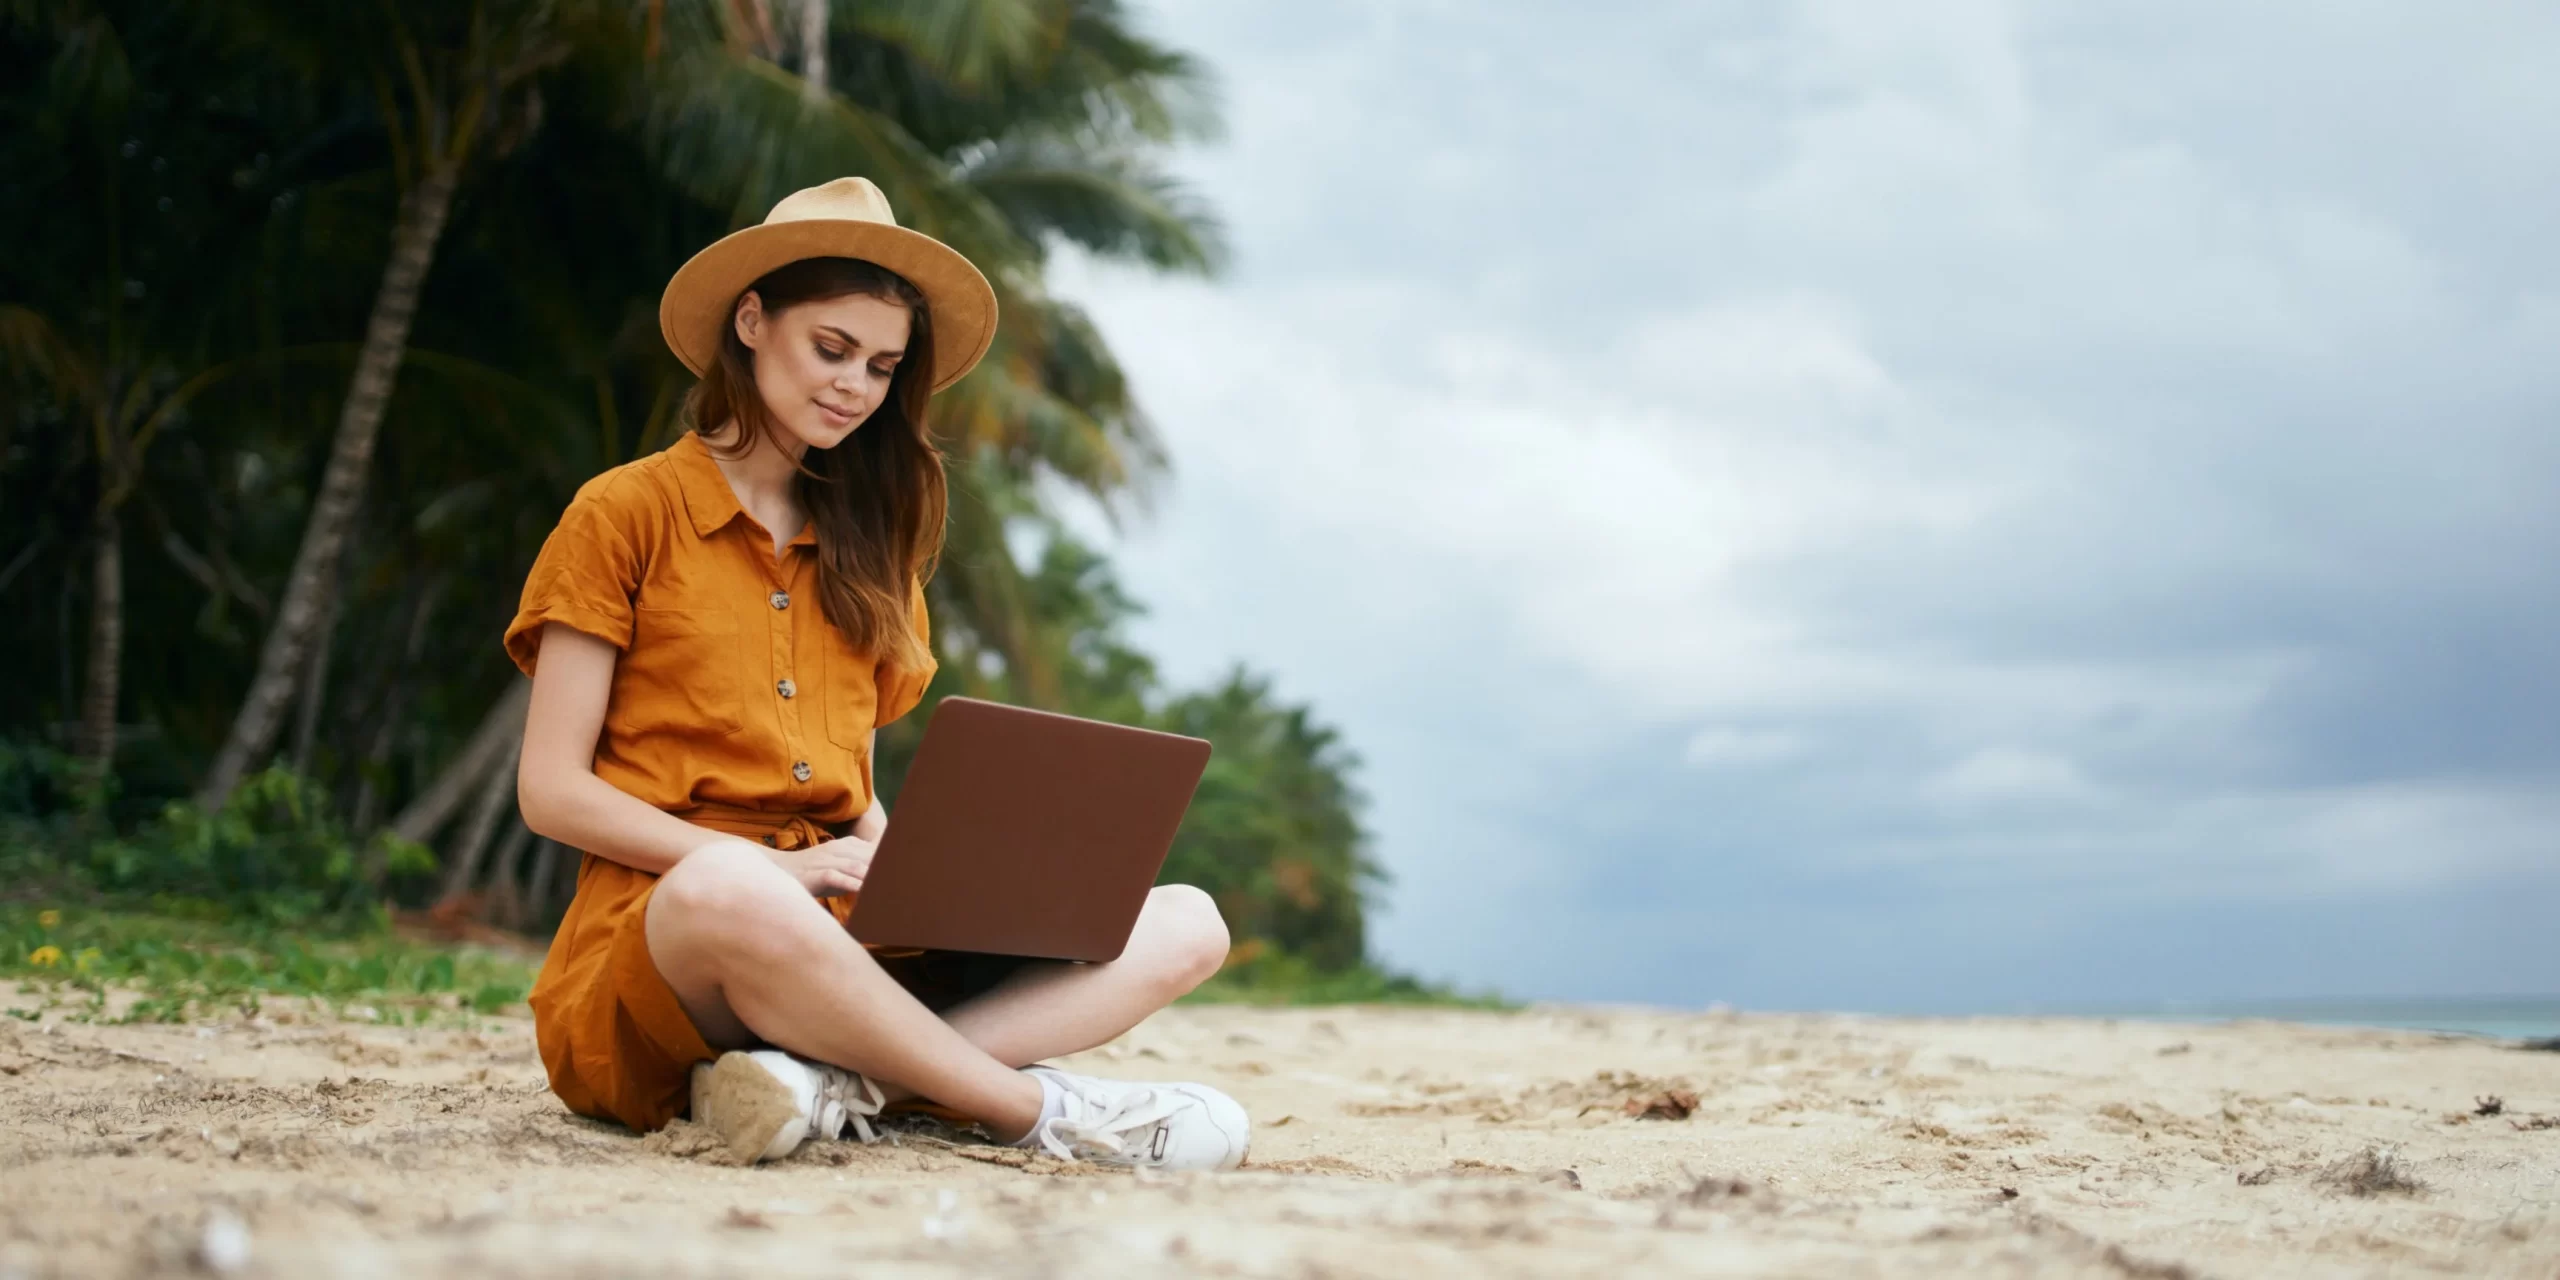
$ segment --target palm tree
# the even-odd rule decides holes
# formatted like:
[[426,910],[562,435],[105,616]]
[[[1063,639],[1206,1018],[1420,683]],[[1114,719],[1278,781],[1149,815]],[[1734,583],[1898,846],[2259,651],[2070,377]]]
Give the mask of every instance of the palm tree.
[[0,304],[0,354],[21,385],[36,388],[76,414],[93,457],[96,479],[91,515],[90,615],[77,752],[96,779],[111,771],[116,748],[124,621],[124,549],[122,511],[142,480],[144,458],[154,438],[201,392],[233,371],[228,367],[208,368],[170,390],[171,363],[126,349],[81,351],[44,315],[20,304]]
[[250,767],[271,748],[327,610],[338,565],[354,521],[426,275],[466,169],[488,152],[504,152],[538,122],[542,105],[535,78],[568,57],[578,23],[594,18],[583,5],[557,0],[455,4],[418,0],[386,4],[234,4],[225,8],[241,31],[318,77],[336,77],[357,66],[370,83],[401,195],[390,250],[333,438],[329,461],[248,691],[198,790],[199,807],[217,810]]
[[[23,139],[58,167],[47,186],[79,199],[18,244],[33,265],[51,252],[83,265],[77,276],[37,269],[9,272],[13,300],[0,304],[0,361],[20,406],[35,400],[69,412],[93,480],[88,508],[89,610],[77,749],[94,779],[103,779],[115,762],[124,642],[124,509],[142,487],[150,446],[203,392],[244,366],[211,361],[209,334],[221,309],[204,305],[234,282],[222,264],[234,259],[261,209],[226,176],[242,155],[229,119],[171,106],[170,97],[237,90],[239,69],[193,55],[184,39],[193,20],[140,6],[58,0],[11,5],[0,18],[46,32],[54,41],[41,75],[47,92],[25,120]],[[184,247],[175,261],[163,247]]]

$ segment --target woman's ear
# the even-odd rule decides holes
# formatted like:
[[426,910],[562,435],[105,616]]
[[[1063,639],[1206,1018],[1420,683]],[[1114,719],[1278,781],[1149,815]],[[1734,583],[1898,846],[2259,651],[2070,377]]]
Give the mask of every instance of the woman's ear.
[[751,351],[759,349],[766,332],[766,318],[759,295],[750,289],[740,296],[733,314],[733,326],[742,344]]

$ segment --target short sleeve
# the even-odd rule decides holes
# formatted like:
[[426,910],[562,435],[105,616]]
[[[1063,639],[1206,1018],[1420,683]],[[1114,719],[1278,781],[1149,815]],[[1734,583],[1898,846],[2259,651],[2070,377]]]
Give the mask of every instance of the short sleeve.
[[922,580],[917,580],[911,596],[911,620],[918,646],[924,656],[921,668],[902,668],[883,662],[875,670],[876,724],[885,725],[905,715],[919,704],[938,669],[938,662],[932,655],[929,620]]
[[557,622],[627,650],[632,637],[634,600],[642,570],[637,513],[627,501],[617,501],[617,476],[604,476],[582,488],[544,544],[524,585],[519,610],[505,631],[504,642],[509,656],[527,676],[534,674],[544,625]]

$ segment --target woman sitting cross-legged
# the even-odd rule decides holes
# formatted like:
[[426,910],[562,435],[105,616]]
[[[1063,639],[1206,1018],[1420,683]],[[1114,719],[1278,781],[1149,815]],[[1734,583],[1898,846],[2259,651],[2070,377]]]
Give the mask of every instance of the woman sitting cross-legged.
[[603,473],[581,488],[533,566],[505,647],[534,681],[518,787],[531,829],[584,852],[577,890],[532,994],[539,1047],[554,1090],[572,1109],[648,1131],[689,1110],[744,1159],[780,1158],[811,1138],[873,1137],[870,1118],[896,1103],[937,1104],[1012,1142],[1075,1158],[1172,1168],[1233,1168],[1245,1157],[1250,1124],[1231,1097],[1202,1085],[1121,1083],[1033,1064],[1106,1043],[1213,974],[1227,951],[1227,930],[1207,895],[1185,886],[1155,888],[1120,959],[1093,965],[866,949],[843,925],[889,817],[870,788],[875,729],[916,706],[933,672],[922,586],[941,547],[947,500],[942,462],[926,430],[928,398],[972,367],[992,341],[996,298],[980,273],[954,250],[896,224],[875,186],[842,178],[786,198],[761,225],[711,244],[675,274],[660,307],[665,338],[701,380],[686,403],[692,431],[664,451]]

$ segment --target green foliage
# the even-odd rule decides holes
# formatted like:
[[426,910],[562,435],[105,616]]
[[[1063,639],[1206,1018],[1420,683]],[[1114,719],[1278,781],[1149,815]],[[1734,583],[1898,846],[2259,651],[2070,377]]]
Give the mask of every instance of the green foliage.
[[104,804],[105,788],[89,776],[70,755],[36,743],[0,738],[0,839],[13,844],[56,832],[80,815],[96,811]]
[[279,767],[246,778],[222,812],[208,815],[186,801],[171,801],[156,822],[130,839],[106,839],[91,845],[85,864],[100,888],[111,895],[145,898],[165,904],[194,902],[284,922],[353,914],[372,907],[385,875],[424,874],[436,867],[432,852],[384,832],[363,846],[341,826],[320,786]]
[[51,892],[205,919],[242,919],[284,924],[375,919],[387,877],[426,873],[435,867],[432,852],[384,832],[361,842],[344,830],[319,786],[282,768],[251,776],[221,814],[207,815],[183,800],[168,801],[156,818],[120,835],[92,820],[102,801],[85,773],[65,755],[39,745],[0,741],[0,870],[13,880],[12,896]]
[[1165,868],[1166,879],[1199,885],[1217,899],[1235,937],[1265,943],[1324,972],[1354,972],[1367,957],[1363,917],[1368,892],[1385,877],[1366,853],[1357,811],[1360,800],[1349,779],[1355,763],[1331,729],[1317,723],[1308,707],[1278,704],[1265,682],[1238,670],[1217,688],[1170,699],[1151,719],[1157,728],[1211,740],[1214,752]]
[[[226,1011],[257,1013],[262,1001],[282,997],[315,998],[346,1016],[412,1022],[464,1012],[498,1013],[518,1006],[531,986],[532,970],[519,960],[485,951],[432,946],[403,940],[375,922],[335,929],[238,919],[222,921],[25,902],[0,903],[0,978],[20,985],[19,1016],[54,1007],[81,1016],[129,1021],[174,1021]],[[110,997],[115,989],[139,995],[130,1005]]]
[[1377,1004],[1426,1005],[1498,1010],[1517,1007],[1494,993],[1469,994],[1388,971],[1366,962],[1343,968],[1323,968],[1301,957],[1275,950],[1255,950],[1247,943],[1249,954],[1236,960],[1187,998],[1188,1002],[1263,1005]]

